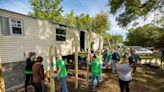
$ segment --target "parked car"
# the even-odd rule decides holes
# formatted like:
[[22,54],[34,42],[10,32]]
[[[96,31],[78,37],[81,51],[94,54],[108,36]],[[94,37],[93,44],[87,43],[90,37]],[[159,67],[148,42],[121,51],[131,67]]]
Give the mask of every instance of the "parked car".
[[153,51],[156,49],[153,47],[146,47],[146,49]]
[[135,53],[145,55],[149,55],[153,54],[153,51],[151,51],[145,48],[142,48],[135,51],[137,52]]

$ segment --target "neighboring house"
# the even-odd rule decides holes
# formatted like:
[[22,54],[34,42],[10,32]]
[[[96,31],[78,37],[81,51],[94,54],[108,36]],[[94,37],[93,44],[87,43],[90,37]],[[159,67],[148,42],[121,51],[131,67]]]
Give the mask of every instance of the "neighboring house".
[[[44,58],[44,62],[43,62],[45,70],[47,70],[49,65],[49,57],[48,59],[49,47],[52,45],[56,47],[57,49],[57,53],[61,53],[64,56],[73,54],[75,50],[74,48],[75,46],[75,40],[77,40],[79,46],[78,50],[82,49],[87,50],[88,43],[88,32],[86,31],[82,31],[63,24],[52,22],[35,18],[25,15],[6,10],[2,9],[0,9],[0,59],[2,63],[4,74],[5,81],[5,85],[6,89],[12,87],[13,85],[17,85],[24,82],[24,75],[23,73],[25,65],[25,59],[24,52],[26,56],[27,56],[29,52],[36,52],[37,57],[38,56],[42,56]],[[101,36],[97,34],[92,32],[91,34],[92,36],[91,41],[94,42],[94,50],[96,50],[103,47],[103,40]]]

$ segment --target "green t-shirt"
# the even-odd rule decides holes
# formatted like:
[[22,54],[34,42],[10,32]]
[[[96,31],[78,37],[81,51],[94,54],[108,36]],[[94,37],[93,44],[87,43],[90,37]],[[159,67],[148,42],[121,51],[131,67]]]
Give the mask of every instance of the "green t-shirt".
[[92,77],[96,77],[100,75],[100,62],[96,59],[92,61],[91,64],[91,71]]
[[67,72],[65,64],[65,61],[63,60],[57,60],[56,63],[57,68],[59,68],[60,66],[61,70],[59,74],[60,77],[62,78],[67,76]]
[[138,54],[132,54],[132,58],[134,62],[137,62],[140,58]]
[[101,60],[100,56],[96,55],[96,59],[101,63],[99,64],[103,64],[102,60]]

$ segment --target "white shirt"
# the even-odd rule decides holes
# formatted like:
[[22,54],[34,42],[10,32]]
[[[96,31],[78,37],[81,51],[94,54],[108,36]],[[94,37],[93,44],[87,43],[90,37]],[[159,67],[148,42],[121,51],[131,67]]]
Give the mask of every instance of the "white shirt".
[[124,81],[128,81],[132,80],[132,67],[127,63],[123,64],[120,64],[119,69],[119,78]]

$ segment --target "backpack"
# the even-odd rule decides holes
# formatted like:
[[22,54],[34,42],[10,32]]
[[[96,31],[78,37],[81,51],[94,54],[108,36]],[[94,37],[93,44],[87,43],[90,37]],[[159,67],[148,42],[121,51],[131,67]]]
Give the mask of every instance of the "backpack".
[[115,60],[120,60],[120,56],[118,52],[114,52],[112,55],[112,59]]

